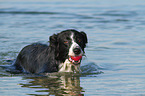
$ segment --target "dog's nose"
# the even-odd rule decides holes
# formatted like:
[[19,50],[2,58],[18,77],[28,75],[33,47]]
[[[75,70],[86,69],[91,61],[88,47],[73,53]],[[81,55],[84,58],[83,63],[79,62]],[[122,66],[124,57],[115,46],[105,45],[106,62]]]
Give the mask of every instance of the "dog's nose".
[[79,48],[74,48],[73,51],[76,55],[77,53],[77,55],[81,53],[81,49]]

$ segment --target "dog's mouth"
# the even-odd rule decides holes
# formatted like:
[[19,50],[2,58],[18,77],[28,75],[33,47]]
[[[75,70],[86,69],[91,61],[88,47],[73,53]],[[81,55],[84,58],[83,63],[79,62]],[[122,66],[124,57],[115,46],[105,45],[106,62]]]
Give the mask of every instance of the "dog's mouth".
[[77,65],[81,63],[82,57],[83,56],[69,56],[69,60],[72,64]]

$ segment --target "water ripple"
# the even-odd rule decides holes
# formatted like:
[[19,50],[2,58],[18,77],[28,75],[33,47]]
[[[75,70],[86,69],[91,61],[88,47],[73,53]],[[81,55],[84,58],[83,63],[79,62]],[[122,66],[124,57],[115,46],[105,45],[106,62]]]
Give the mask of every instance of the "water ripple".
[[138,14],[136,12],[132,11],[123,11],[120,10],[116,11],[107,11],[99,15],[105,16],[109,16],[122,17],[129,17],[132,16],[130,17],[135,16]]
[[35,15],[40,14],[53,14],[51,15],[56,14],[60,14],[57,12],[43,12],[31,11],[26,12],[18,11],[0,11],[0,14],[30,14],[34,15],[37,14]]

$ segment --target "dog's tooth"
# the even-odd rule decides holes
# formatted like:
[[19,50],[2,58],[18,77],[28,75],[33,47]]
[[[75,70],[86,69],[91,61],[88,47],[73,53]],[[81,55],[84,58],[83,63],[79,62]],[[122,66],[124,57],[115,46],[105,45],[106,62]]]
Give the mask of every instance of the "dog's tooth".
[[77,62],[80,63],[80,60]]
[[69,55],[69,60],[72,61],[73,61],[71,57]]

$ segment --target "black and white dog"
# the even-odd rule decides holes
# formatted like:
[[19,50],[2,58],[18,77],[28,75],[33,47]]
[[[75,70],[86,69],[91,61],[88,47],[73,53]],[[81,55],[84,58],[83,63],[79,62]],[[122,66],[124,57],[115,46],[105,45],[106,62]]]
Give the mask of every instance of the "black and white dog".
[[80,65],[82,57],[85,54],[84,49],[86,46],[87,41],[87,37],[85,33],[83,32],[79,32],[75,30],[71,29],[67,30],[65,30],[60,33],[52,35],[49,39],[50,45],[48,46],[43,44],[37,43],[29,45],[23,48],[16,58],[16,60],[13,65],[14,66],[16,70],[18,70],[22,72],[31,73],[35,73],[54,72],[79,72],[80,70]]

